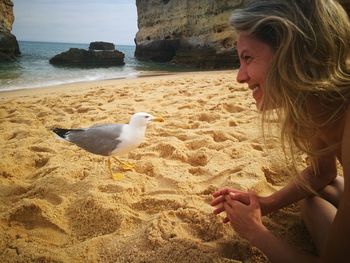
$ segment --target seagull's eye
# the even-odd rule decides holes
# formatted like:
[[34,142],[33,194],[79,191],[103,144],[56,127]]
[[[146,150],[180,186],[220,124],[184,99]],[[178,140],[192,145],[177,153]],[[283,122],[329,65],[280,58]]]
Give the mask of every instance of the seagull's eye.
[[145,116],[146,119],[150,118],[148,117],[150,116]]

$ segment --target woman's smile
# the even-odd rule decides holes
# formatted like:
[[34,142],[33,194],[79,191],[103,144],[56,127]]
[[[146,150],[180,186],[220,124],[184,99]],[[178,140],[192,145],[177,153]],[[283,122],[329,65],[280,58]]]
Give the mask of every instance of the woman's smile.
[[251,88],[252,92],[252,95],[256,102],[256,105],[260,105],[263,95],[263,92],[260,86],[261,85],[256,85]]
[[243,32],[238,34],[237,43],[237,50],[239,55],[240,63],[240,67],[237,76],[237,81],[240,83],[247,83],[250,90],[252,90],[252,95],[256,102],[257,108],[260,110],[268,108],[267,105],[264,105],[264,101],[265,83],[270,64],[273,57],[274,53],[270,46],[256,38]]

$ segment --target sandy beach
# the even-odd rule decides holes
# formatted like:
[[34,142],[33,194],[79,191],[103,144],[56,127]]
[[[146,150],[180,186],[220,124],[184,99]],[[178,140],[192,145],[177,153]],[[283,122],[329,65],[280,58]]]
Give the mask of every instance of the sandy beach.
[[[229,224],[222,224],[223,215],[215,216],[210,205],[212,191],[227,186],[244,190],[252,189],[261,195],[268,195],[281,187],[288,181],[278,160],[280,153],[277,149],[266,153],[260,129],[260,120],[250,90],[235,81],[236,70],[193,73],[179,73],[168,75],[81,83],[40,89],[25,90],[0,93],[0,144],[1,148],[0,173],[0,262],[268,262],[265,256],[242,239],[234,232]],[[75,128],[104,123],[127,123],[131,114],[140,111],[147,112],[165,119],[164,123],[153,123],[148,127],[145,140],[139,148],[119,158],[135,164],[134,171],[123,172],[125,177],[122,181],[114,181],[108,173],[105,157],[91,154],[73,145],[57,139],[49,129],[53,127]],[[264,224],[278,236],[303,249],[312,250],[310,238],[301,220],[298,206],[291,206],[264,217]]]

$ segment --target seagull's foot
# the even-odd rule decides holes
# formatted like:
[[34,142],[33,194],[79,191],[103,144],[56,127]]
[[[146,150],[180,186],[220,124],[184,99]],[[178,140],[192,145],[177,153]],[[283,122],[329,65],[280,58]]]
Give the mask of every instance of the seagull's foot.
[[124,175],[120,173],[112,173],[112,179],[116,181],[120,181],[120,180],[124,179]]
[[124,171],[133,171],[134,167],[132,164],[128,163],[122,163],[120,166],[120,168]]
[[120,165],[119,167],[124,171],[132,171],[134,169],[134,165],[130,163],[122,161],[115,157],[112,158],[115,159]]

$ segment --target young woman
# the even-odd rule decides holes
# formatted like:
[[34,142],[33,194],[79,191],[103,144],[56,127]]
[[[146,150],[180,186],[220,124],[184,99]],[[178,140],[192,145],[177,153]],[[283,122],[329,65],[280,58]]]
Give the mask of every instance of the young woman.
[[[246,193],[229,187],[213,193],[214,199],[211,204],[216,207],[214,214],[225,212],[227,216],[224,222],[230,222],[236,232],[267,255],[271,262],[350,262],[350,70],[346,67],[350,44],[350,24],[346,12],[335,0],[258,0],[241,9],[235,10],[230,21],[237,34],[237,49],[240,61],[240,66],[237,76],[238,82],[247,84],[259,110],[262,114],[263,126],[269,125],[269,120],[278,118],[281,128],[281,142],[287,156],[294,158],[296,148],[309,155],[310,164],[294,180],[280,190],[267,197],[259,196],[251,192]],[[303,218],[316,246],[318,254],[312,255],[294,247],[274,236],[262,223],[261,216],[301,200]],[[342,166],[342,176],[337,175],[336,159]],[[297,173],[296,164],[291,171]]]

